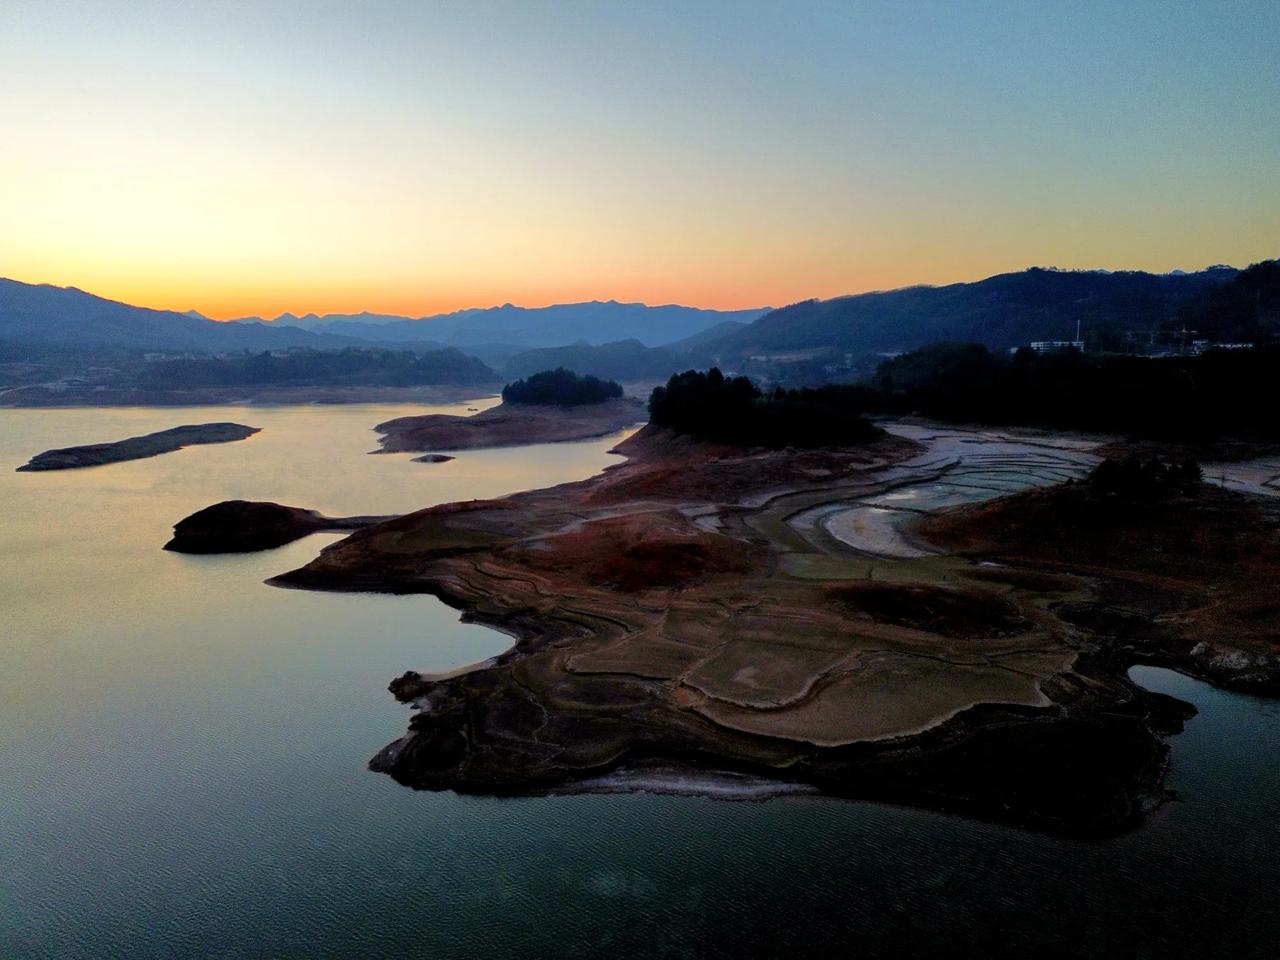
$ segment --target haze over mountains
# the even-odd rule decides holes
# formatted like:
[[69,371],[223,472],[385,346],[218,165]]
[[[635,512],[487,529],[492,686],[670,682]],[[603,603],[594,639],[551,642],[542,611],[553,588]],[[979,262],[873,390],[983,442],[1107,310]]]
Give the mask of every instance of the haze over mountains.
[[[1071,271],[1037,268],[938,287],[922,286],[797,303],[774,310],[725,311],[604,301],[526,308],[509,305],[414,319],[369,313],[215,322],[194,312],[159,311],[115,302],[75,289],[0,280],[0,343],[5,361],[39,360],[39,348],[89,353],[113,350],[223,354],[245,351],[385,349],[423,353],[450,348],[477,358],[507,380],[559,365],[614,379],[661,379],[678,370],[715,364],[771,381],[830,377],[848,379],[870,371],[884,356],[941,341],[966,341],[999,350],[1038,340],[1072,340],[1078,322],[1091,348],[1143,352],[1157,331],[1177,330],[1205,299],[1226,294],[1258,271],[1219,266],[1191,273]],[[1246,299],[1250,323],[1261,294],[1235,292]],[[1202,316],[1189,326],[1207,326]],[[447,354],[431,361],[448,364]],[[1276,270],[1264,264],[1266,277]]]
[[680,340],[728,322],[744,323],[761,315],[764,310],[720,311],[674,305],[651,306],[610,301],[528,308],[506,305],[418,319],[372,314],[294,317],[288,313],[269,322],[254,318],[218,323],[196,312],[162,311],[113,301],[73,288],[0,279],[0,339],[20,342],[83,346],[120,347],[160,351],[204,351],[265,350],[301,347],[328,349],[370,345],[403,349],[436,349],[448,346],[502,345],[509,354],[524,348],[566,345],[578,342],[597,344],[634,337],[649,347]]
[[634,338],[649,348],[685,339],[727,321],[746,325],[768,312],[768,308],[731,311],[721,311],[676,305],[650,305],[609,300],[526,308],[510,304],[415,318],[368,313],[294,316],[286,313],[267,322],[257,317],[242,318],[238,323],[296,328],[382,342],[409,342],[427,340],[460,347],[474,347],[497,344],[526,348],[548,347],[582,342],[594,345]]

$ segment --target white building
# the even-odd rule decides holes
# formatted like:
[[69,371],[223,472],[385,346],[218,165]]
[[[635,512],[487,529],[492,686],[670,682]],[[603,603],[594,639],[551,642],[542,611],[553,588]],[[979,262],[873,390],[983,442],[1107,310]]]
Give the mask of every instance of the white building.
[[1039,353],[1046,353],[1069,349],[1074,349],[1084,353],[1085,345],[1083,340],[1078,339],[1070,341],[1036,341],[1029,344],[1030,348]]

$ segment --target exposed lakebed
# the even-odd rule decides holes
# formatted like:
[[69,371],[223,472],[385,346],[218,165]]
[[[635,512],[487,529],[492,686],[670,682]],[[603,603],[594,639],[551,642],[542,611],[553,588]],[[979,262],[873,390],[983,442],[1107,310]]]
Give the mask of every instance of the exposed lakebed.
[[[654,778],[654,769],[700,774],[708,768],[771,778],[841,796],[904,802],[1092,838],[1129,829],[1162,801],[1168,738],[1195,712],[1187,703],[1145,693],[1124,677],[1133,663],[1157,662],[1240,689],[1275,690],[1280,680],[1276,636],[1266,623],[1280,570],[1280,499],[1222,492],[1193,478],[1157,497],[1122,496],[1089,474],[1101,441],[1037,431],[1003,432],[890,422],[890,435],[862,445],[795,451],[716,446],[651,425],[617,447],[627,463],[580,484],[431,508],[364,529],[272,583],[326,590],[432,594],[518,640],[511,652],[481,669],[442,679],[407,671],[391,686],[397,698],[417,708],[406,734],[375,755],[371,766],[414,788],[501,794],[588,789],[619,771]],[[820,518],[912,501],[910,528],[836,537]],[[915,535],[945,549],[886,549]]]

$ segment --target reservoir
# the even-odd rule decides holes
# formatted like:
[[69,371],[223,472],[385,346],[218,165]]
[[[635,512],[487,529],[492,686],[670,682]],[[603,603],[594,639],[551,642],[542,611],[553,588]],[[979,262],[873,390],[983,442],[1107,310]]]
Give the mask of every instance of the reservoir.
[[[171,409],[0,410],[0,958],[712,957],[842,955],[864,957],[967,953],[979,957],[1272,957],[1280,929],[1280,762],[1280,703],[1217,690],[1163,669],[1135,668],[1140,684],[1193,702],[1201,713],[1173,740],[1168,785],[1181,795],[1136,831],[1101,843],[1082,843],[911,809],[798,796],[745,803],[647,794],[503,799],[412,792],[364,768],[369,756],[403,733],[410,715],[385,689],[403,670],[446,671],[503,651],[510,638],[472,624],[432,597],[317,593],[269,588],[262,580],[302,565],[338,535],[320,534],[256,555],[191,557],[161,551],[175,521],[220,499],[274,500],[336,516],[392,513],[582,479],[609,465],[618,436],[580,443],[466,452],[447,464],[414,464],[408,455],[375,455],[374,423],[417,412],[463,412],[464,406],[432,408],[358,405]],[[182,424],[228,420],[263,428],[252,439],[82,470],[17,474],[13,469],[44,449],[130,437]]]

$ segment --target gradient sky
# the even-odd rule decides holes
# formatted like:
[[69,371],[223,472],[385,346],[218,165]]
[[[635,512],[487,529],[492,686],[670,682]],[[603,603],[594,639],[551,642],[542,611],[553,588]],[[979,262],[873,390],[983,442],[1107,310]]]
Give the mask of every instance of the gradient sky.
[[282,3],[3,0],[0,13],[0,276],[81,287],[119,300],[215,315],[372,311],[418,314],[511,301],[530,305],[598,298],[742,308],[900,285],[971,279],[1032,264],[1165,270],[1280,256],[1280,2],[748,3]]

